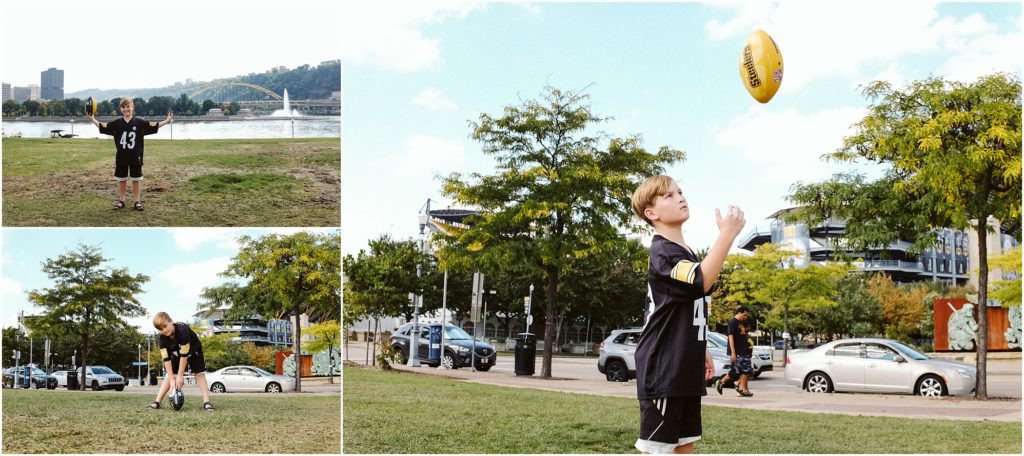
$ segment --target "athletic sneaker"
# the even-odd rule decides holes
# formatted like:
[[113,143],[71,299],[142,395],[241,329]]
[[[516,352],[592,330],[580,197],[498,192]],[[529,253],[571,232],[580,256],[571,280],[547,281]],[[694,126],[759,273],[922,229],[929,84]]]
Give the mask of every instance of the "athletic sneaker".
[[716,390],[719,395],[722,395],[723,386],[721,381],[720,379],[715,381],[714,386]]
[[750,397],[754,395],[748,390],[745,390],[737,388],[736,391],[737,391],[737,395],[741,397]]

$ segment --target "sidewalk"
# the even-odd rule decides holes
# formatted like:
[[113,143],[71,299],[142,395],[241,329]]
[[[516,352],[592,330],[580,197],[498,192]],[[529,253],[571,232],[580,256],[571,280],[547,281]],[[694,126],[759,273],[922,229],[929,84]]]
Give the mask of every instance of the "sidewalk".
[[[710,387],[702,403],[708,405],[760,410],[771,410],[870,416],[884,416],[910,418],[1022,422],[1021,399],[992,399],[984,401],[961,397],[926,398],[908,395],[857,393],[812,394],[793,387],[774,389],[754,389],[755,396],[748,398],[737,397],[730,389],[719,395]],[[516,376],[508,371],[474,372],[468,369],[447,370],[399,365],[395,369],[413,372],[423,375],[433,375],[485,384],[563,392],[635,398],[636,392],[635,380],[625,383],[569,377],[539,378],[540,368],[535,376]],[[997,370],[1020,374],[1020,359],[1001,362]],[[552,370],[556,373],[570,371],[565,366],[557,366]],[[990,360],[990,374],[997,363]],[[499,363],[511,361],[499,359]]]

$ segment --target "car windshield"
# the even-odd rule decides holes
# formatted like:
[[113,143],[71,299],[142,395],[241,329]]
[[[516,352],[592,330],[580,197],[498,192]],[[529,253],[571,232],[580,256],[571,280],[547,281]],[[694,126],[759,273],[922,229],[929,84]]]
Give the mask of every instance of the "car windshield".
[[38,368],[32,368],[32,375],[35,376],[46,376],[47,374],[42,370]]
[[719,346],[724,347],[728,347],[728,341],[724,335],[717,333],[709,331],[707,334],[708,340],[714,343]]
[[903,344],[899,342],[890,342],[891,346],[896,349],[908,358],[915,360],[925,360],[930,359],[929,357],[908,346]]
[[104,366],[93,366],[91,369],[94,374],[114,374],[114,372],[108,368]]

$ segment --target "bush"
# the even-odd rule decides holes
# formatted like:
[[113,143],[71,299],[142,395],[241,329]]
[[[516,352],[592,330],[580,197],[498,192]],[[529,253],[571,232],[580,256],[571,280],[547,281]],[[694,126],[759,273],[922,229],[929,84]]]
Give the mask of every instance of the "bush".
[[382,370],[392,370],[391,362],[394,362],[396,353],[389,340],[385,339],[382,342],[379,354],[376,356],[376,360]]

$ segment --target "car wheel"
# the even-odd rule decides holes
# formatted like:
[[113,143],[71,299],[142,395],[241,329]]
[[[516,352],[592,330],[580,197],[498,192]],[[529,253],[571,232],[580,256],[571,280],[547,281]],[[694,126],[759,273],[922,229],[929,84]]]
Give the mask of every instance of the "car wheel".
[[457,366],[455,365],[454,356],[450,353],[445,353],[441,360],[440,367],[447,369],[457,369]]
[[807,378],[805,385],[806,391],[814,393],[830,393],[834,390],[832,382],[828,375],[822,372],[812,372]]
[[624,362],[617,360],[611,360],[606,367],[606,379],[609,381],[622,382],[626,382],[629,380],[627,367]]
[[272,382],[266,385],[265,391],[268,393],[281,393],[282,389],[280,385],[276,382]]
[[224,393],[226,392],[226,388],[223,384],[219,382],[216,382],[212,384],[210,388],[211,392],[218,393]]
[[493,366],[491,365],[482,366],[478,365],[474,367],[477,371],[481,371],[485,372],[490,370]]
[[406,364],[406,357],[404,351],[401,347],[394,347],[395,354],[394,359],[397,364],[402,365]]
[[99,391],[100,389],[98,382],[99,381],[94,380],[92,383],[91,387],[93,391]]
[[915,389],[916,394],[927,397],[935,397],[946,396],[948,392],[946,385],[939,377],[930,374],[922,377],[918,382]]
[[115,391],[123,391],[124,389],[124,387],[122,386],[120,387],[115,387]]

